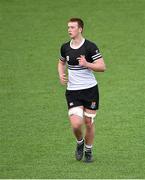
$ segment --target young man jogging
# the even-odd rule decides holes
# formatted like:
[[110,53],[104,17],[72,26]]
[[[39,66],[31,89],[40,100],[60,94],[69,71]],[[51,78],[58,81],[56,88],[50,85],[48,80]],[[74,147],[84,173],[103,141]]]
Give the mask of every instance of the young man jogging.
[[[94,119],[96,115],[97,111],[99,107],[99,94],[97,82],[94,75],[92,71],[99,72],[104,72],[106,68],[105,69],[105,64],[101,54],[98,48],[94,43],[90,41],[85,39],[82,34],[84,26],[84,24],[82,20],[78,18],[71,18],[68,22],[68,33],[71,39],[69,42],[65,43],[61,46],[61,56],[58,65],[58,69],[60,81],[62,85],[68,84],[67,85],[66,93],[65,93],[68,106],[68,112],[71,125],[77,142],[77,146],[75,152],[75,156],[77,160],[81,160],[84,154],[84,162],[93,162],[92,153],[92,149],[94,138],[95,131],[94,126]],[[83,137],[82,127],[84,123],[86,128],[85,135]],[[65,72],[66,64],[68,69],[68,80],[65,73]]]

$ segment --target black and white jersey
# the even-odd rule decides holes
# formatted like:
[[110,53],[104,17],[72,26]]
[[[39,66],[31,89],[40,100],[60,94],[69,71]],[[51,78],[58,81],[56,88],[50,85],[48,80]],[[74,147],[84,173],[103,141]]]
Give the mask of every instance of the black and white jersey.
[[84,39],[83,40],[79,47],[78,47],[74,49],[71,45],[71,41],[70,41],[66,43],[61,46],[60,55],[60,60],[64,62],[67,62],[68,68],[68,80],[67,89],[70,90],[78,90],[90,88],[96,85],[97,83],[97,82],[93,73],[92,70],[82,66],[80,66],[77,58],[81,55],[85,56],[86,60],[91,63],[92,63],[102,57],[102,56],[97,46],[92,42],[88,40]]

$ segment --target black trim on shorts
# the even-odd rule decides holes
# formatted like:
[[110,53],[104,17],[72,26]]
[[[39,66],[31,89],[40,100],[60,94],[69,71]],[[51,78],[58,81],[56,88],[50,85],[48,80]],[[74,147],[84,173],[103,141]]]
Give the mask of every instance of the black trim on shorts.
[[92,110],[98,110],[99,108],[99,90],[98,85],[94,85],[96,86],[87,89],[79,90],[66,90],[65,94],[68,107],[68,109],[79,106],[83,106],[85,108]]

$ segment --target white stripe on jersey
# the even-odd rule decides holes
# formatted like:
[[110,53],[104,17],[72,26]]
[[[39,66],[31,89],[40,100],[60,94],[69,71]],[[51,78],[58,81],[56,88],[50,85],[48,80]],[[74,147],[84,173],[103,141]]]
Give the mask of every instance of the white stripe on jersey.
[[62,61],[65,61],[65,58],[61,56],[60,57],[59,59]]
[[79,65],[70,65],[68,64],[69,67],[83,67]]
[[102,56],[101,54],[100,56],[94,57],[93,60],[103,57]]
[[94,55],[91,57],[93,58],[97,56],[101,55],[101,53],[99,53]]
[[78,65],[68,65],[68,69],[73,70],[79,70],[86,69],[88,68]]

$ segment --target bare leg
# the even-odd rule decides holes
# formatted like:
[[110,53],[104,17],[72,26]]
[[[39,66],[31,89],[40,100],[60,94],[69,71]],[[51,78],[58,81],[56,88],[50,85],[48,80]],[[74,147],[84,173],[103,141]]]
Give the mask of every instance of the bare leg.
[[[93,121],[92,123],[92,118],[90,117],[85,116],[84,120],[86,127],[85,141],[86,145],[92,145],[94,141],[95,131],[95,127]],[[85,109],[85,112],[91,115],[92,114],[96,114],[96,110],[93,110]]]
[[92,145],[94,141],[95,131],[94,122],[93,124],[90,117],[85,117],[86,132],[85,137],[85,144],[88,145]]
[[[83,156],[84,142],[82,130],[83,121],[82,117],[83,119],[83,112],[81,109],[80,113],[74,110],[74,114],[71,114],[73,113],[73,109],[72,109],[72,113],[70,112],[70,120],[73,131],[74,134],[77,140],[77,144],[76,148],[75,153],[76,160],[80,160],[84,157]],[[82,109],[84,108],[82,107],[78,107]],[[77,114],[79,115],[75,115],[75,113]]]
[[70,116],[70,120],[73,132],[75,136],[78,141],[82,139],[83,135],[82,134],[82,120],[79,116],[75,115],[71,115],[73,116]]

